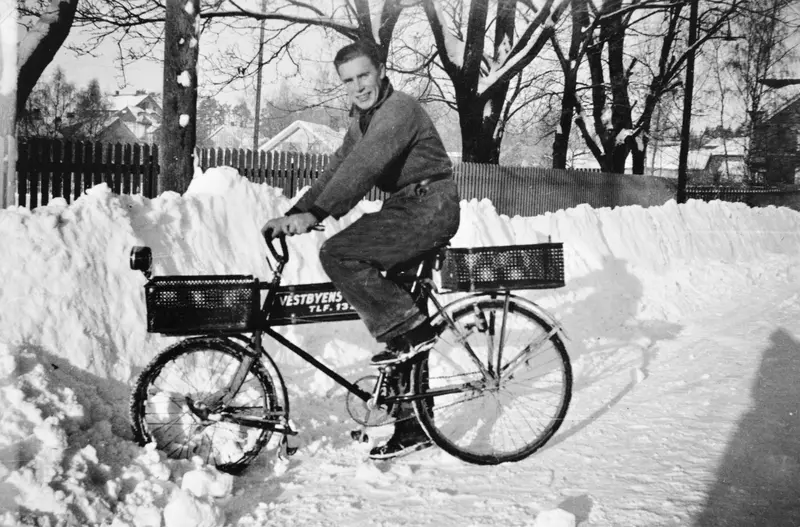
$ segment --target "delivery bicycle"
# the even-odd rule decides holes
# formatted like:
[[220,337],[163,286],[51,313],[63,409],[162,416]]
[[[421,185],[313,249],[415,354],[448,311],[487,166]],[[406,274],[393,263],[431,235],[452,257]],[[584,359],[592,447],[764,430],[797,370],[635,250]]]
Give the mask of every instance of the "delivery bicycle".
[[[157,354],[138,376],[130,401],[130,415],[134,436],[141,446],[153,442],[171,458],[200,457],[224,472],[237,473],[248,466],[275,436],[280,448],[287,448],[286,437],[297,433],[290,418],[290,402],[286,384],[271,351],[275,344],[287,348],[347,390],[346,408],[361,428],[353,437],[363,436],[366,428],[391,423],[394,409],[401,403],[412,403],[416,418],[435,445],[469,463],[489,465],[522,460],[541,448],[562,425],[571,399],[572,372],[559,321],[535,302],[514,294],[514,290],[553,288],[565,285],[562,243],[473,248],[440,247],[386,274],[409,290],[440,335],[432,349],[411,359],[408,393],[397,393],[390,388],[391,365],[378,368],[376,373],[351,382],[275,330],[289,324],[326,323],[360,318],[331,283],[284,285],[280,282],[290,254],[284,237],[267,241],[273,259],[271,280],[263,282],[251,275],[152,276],[152,253],[146,246],[131,250],[131,268],[144,272],[148,332],[187,337]],[[441,301],[445,295],[456,297],[447,303]]]

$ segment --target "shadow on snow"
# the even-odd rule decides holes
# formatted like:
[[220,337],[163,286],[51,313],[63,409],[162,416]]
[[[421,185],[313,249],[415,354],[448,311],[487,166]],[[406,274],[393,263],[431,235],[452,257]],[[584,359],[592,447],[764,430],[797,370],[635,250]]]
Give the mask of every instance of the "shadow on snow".
[[800,499],[797,494],[800,487],[800,393],[800,343],[785,330],[779,329],[772,333],[770,345],[763,353],[760,368],[751,388],[752,408],[742,417],[717,470],[716,481],[709,491],[703,510],[694,523],[699,527],[746,526],[800,526]]

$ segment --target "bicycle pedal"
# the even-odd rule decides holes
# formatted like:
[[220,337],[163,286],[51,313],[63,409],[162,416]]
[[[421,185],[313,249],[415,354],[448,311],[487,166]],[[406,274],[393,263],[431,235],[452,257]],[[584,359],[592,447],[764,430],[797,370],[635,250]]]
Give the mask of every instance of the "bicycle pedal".
[[365,431],[361,430],[352,430],[350,433],[351,439],[358,442],[365,443],[369,442],[369,436]]
[[280,448],[278,450],[278,458],[284,457],[280,453],[284,452],[286,457],[294,456],[298,450],[298,446],[290,446],[288,439],[288,436],[284,435],[283,439],[280,444]]
[[294,423],[290,420],[283,418],[280,425],[274,428],[274,431],[280,433],[284,434],[284,437],[291,435],[294,436],[300,434],[295,428]]

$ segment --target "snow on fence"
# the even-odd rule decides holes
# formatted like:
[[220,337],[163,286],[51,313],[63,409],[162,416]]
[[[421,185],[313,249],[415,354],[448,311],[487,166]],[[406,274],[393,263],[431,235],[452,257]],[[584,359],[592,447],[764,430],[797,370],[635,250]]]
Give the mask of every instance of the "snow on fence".
[[[649,206],[662,204],[676,196],[676,183],[673,179],[622,174],[611,174],[594,171],[564,170],[465,163],[455,163],[454,172],[462,198],[490,199],[500,214],[530,216],[586,204],[596,207],[609,207],[629,205]],[[17,165],[17,204],[32,208],[46,204],[54,197],[62,197],[71,202],[93,185],[104,182],[117,194],[140,194],[154,198],[159,171],[157,145],[85,143],[45,139],[21,141]],[[249,180],[281,188],[287,197],[294,197],[299,190],[313,182],[326,167],[329,159],[327,155],[290,152],[254,152],[249,149],[197,149],[197,158],[202,170],[218,166],[232,166]],[[687,192],[689,198],[741,201],[754,205],[779,204],[800,208],[800,190],[787,191],[698,187],[688,187]],[[378,200],[385,198],[386,194],[374,187],[365,199]]]

